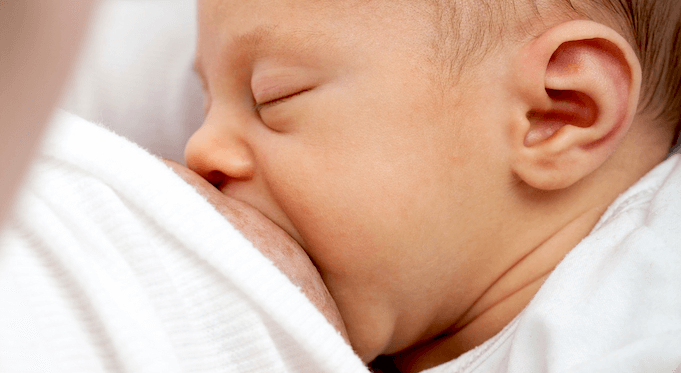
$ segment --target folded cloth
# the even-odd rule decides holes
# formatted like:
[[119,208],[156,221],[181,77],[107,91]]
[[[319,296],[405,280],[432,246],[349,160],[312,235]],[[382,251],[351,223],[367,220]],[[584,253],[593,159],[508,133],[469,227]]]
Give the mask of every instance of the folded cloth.
[[0,372],[343,372],[368,372],[359,358],[302,293],[266,258],[238,233],[210,204],[159,160],[127,140],[70,114],[58,113],[51,131],[34,166],[13,213],[0,235]]

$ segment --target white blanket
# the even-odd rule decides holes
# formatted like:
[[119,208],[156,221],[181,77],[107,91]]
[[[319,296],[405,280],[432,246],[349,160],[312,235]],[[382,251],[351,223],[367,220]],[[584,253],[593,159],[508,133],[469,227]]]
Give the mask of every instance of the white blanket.
[[164,164],[129,141],[71,115],[60,113],[27,182],[14,214],[0,235],[0,372],[343,372],[368,372],[363,364],[328,322],[287,278],[249,243],[199,195]]

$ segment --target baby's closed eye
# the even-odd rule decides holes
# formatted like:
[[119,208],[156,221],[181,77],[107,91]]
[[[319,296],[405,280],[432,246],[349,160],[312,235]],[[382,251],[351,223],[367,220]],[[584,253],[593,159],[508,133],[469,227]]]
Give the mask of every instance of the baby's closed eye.
[[305,88],[303,89],[293,89],[291,93],[284,93],[288,91],[285,89],[279,93],[273,94],[273,98],[261,99],[256,99],[255,102],[254,109],[259,113],[263,110],[270,107],[287,101],[297,96],[307,92],[314,88]]
[[301,94],[309,91],[315,88],[319,83],[318,74],[314,73],[311,69],[307,67],[269,66],[265,63],[255,65],[251,81],[251,88],[255,105],[255,109],[259,112],[274,105],[282,103]]

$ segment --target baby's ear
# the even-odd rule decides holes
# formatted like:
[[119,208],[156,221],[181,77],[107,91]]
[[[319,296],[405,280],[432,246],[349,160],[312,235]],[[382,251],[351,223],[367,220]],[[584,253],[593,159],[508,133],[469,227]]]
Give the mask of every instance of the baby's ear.
[[580,20],[566,22],[556,26],[524,45],[513,64],[513,86],[518,88],[517,96],[520,100],[516,118],[512,118],[511,138],[513,153],[512,167],[517,176],[532,187],[547,190],[566,188],[585,177],[602,165],[615,150],[627,132],[636,113],[641,85],[641,67],[635,53],[627,41],[611,28],[598,23]]

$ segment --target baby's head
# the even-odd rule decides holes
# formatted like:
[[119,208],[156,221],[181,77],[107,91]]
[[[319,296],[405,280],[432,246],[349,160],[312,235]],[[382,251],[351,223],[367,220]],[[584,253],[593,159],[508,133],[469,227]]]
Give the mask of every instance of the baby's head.
[[[187,164],[227,194],[254,206],[299,242],[317,266],[346,323],[352,344],[365,361],[465,328],[489,304],[528,278],[538,279],[563,256],[524,261],[531,252],[574,221],[588,221],[589,228],[578,225],[555,246],[573,247],[592,227],[605,206],[667,155],[679,117],[679,46],[671,57],[674,35],[678,45],[680,4],[677,0],[639,1],[579,0],[419,0],[200,0],[197,69],[205,82],[207,118],[185,148]],[[529,266],[518,273],[509,270],[522,262]],[[488,334],[504,326],[491,325]]]

